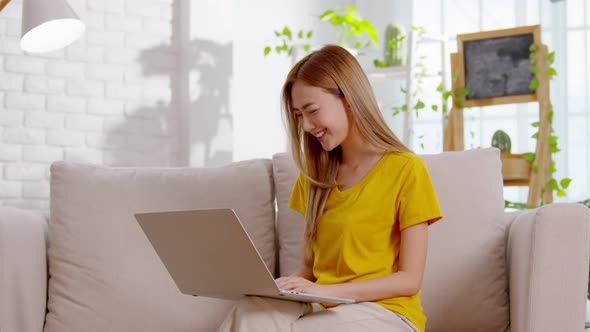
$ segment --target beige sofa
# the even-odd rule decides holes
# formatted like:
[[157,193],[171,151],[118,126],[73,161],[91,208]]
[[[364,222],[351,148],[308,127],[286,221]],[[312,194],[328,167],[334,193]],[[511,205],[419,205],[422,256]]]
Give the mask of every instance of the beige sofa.
[[[299,263],[302,227],[301,217],[286,207],[287,200],[297,172],[287,154],[278,154],[271,160],[249,160],[218,168],[110,168],[59,162],[51,167],[51,214],[48,224],[42,215],[9,208],[0,208],[0,332],[77,331],[214,331],[231,305],[231,301],[181,295],[132,217],[134,212],[223,207],[235,208],[268,266],[282,276],[291,273]],[[505,213],[502,193],[501,164],[497,149],[476,150],[423,156],[431,174],[445,219],[431,227],[427,269],[423,287],[423,301],[428,318],[427,331],[514,331],[582,331],[585,317],[585,297],[588,281],[590,218],[589,209],[579,204],[552,204],[532,211]]]

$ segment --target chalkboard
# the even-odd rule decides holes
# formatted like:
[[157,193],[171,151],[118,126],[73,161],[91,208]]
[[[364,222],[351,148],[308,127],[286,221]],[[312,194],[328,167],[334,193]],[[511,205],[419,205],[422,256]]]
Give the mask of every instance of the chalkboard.
[[533,34],[525,34],[512,36],[469,41],[464,42],[463,48],[464,50],[465,86],[471,90],[466,99],[479,99],[529,94],[536,92],[528,88],[533,76],[530,68],[531,64],[529,47],[534,43]]
[[470,107],[537,101],[537,92],[528,88],[534,76],[529,67],[538,64],[530,62],[530,45],[540,45],[540,25],[534,25],[501,30],[487,31],[457,35],[458,51],[458,61],[453,70],[459,70],[457,86],[469,89],[469,93],[465,98],[464,107]]

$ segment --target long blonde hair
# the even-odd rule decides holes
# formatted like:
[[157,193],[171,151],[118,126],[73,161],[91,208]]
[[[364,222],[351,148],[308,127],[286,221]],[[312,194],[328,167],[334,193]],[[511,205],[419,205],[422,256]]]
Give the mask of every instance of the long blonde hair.
[[328,45],[319,50],[313,52],[302,59],[291,69],[282,90],[283,114],[288,126],[293,159],[300,171],[307,179],[308,189],[307,206],[304,219],[305,223],[304,237],[306,250],[311,250],[312,244],[316,237],[319,220],[331,191],[335,186],[335,182],[342,155],[341,147],[339,146],[331,151],[325,151],[317,139],[303,130],[292,110],[292,98],[291,91],[295,81],[300,80],[310,85],[323,88],[327,92],[344,98],[350,107],[352,119],[364,139],[375,147],[388,151],[401,152],[409,151],[407,147],[397,138],[387,125],[382,115],[377,103],[369,81],[357,60],[344,48],[333,45]]

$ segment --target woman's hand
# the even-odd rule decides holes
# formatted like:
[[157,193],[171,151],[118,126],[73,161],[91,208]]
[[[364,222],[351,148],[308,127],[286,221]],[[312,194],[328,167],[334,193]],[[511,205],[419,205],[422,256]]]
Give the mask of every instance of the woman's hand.
[[297,292],[306,293],[311,293],[321,295],[321,291],[322,285],[317,284],[304,278],[300,277],[293,277],[281,277],[275,280],[278,287],[283,290],[293,291]]

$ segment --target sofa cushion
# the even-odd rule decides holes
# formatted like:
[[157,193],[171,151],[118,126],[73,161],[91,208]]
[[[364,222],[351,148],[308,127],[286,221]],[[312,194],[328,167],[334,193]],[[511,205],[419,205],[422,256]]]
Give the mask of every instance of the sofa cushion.
[[[423,287],[422,300],[427,319],[427,330],[432,332],[455,331],[506,331],[509,325],[509,307],[505,257],[506,225],[502,218],[504,206],[500,156],[498,149],[490,148],[422,156],[429,170],[437,194],[444,218],[429,228],[429,251]],[[273,171],[278,202],[278,219],[277,228],[281,274],[287,275],[295,271],[300,262],[303,227],[303,217],[288,208],[287,202],[298,172],[288,154],[284,153],[273,156]]]
[[509,326],[509,305],[506,254],[507,225],[504,216],[503,181],[501,171],[500,151],[494,148],[488,148],[423,156],[430,173],[442,210],[444,219],[430,227],[429,246],[422,298],[425,311],[428,318],[427,327],[431,332],[454,331],[507,331]]
[[111,168],[59,162],[51,166],[50,219],[48,233],[48,257],[49,263],[48,310],[45,331],[214,331],[232,304],[230,301],[188,296],[181,294],[133,217],[136,212],[206,208],[234,208],[270,269],[274,269],[275,252],[274,247],[274,197],[270,160],[251,160],[216,168]]
[[273,175],[275,187],[277,203],[277,228],[280,275],[287,276],[295,272],[301,264],[302,248],[301,249],[304,227],[303,216],[299,213],[289,208],[288,204],[290,196],[298,174],[298,170],[295,165],[290,155],[286,153],[281,153],[273,155]]

